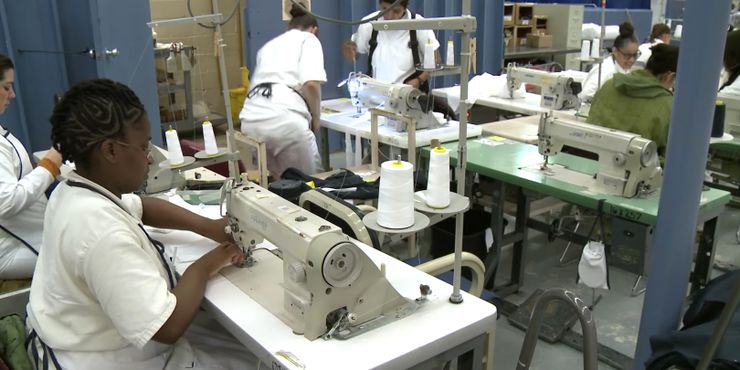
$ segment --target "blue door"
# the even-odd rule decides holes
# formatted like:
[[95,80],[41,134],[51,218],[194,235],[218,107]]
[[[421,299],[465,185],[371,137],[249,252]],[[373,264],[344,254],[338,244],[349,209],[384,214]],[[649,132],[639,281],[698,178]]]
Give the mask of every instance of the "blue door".
[[150,20],[150,5],[148,0],[128,0],[124,1],[104,0],[66,0],[59,3],[66,49],[94,49],[96,58],[87,58],[83,60],[67,58],[67,66],[70,84],[93,78],[107,78],[121,82],[131,87],[146,107],[151,124],[151,135],[153,143],[161,145],[161,134],[151,29],[146,25]]

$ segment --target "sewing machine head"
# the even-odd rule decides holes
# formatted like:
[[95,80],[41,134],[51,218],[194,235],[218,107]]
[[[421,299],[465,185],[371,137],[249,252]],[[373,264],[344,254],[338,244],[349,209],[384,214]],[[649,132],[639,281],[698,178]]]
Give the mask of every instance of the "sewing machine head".
[[662,173],[655,143],[636,134],[610,129],[577,121],[553,117],[549,115],[541,115],[538,136],[539,140],[538,145],[539,153],[545,156],[545,167],[547,163],[547,158],[561,152],[565,146],[571,147],[598,155],[598,167],[596,178],[595,191],[603,193],[629,197],[651,193],[659,188],[662,177]]
[[509,64],[506,71],[507,81],[507,86],[511,97],[513,97],[514,91],[518,89],[522,83],[530,83],[541,87],[541,106],[547,108],[555,110],[569,109],[576,108],[580,105],[580,101],[577,96],[581,91],[581,84],[573,80],[573,78],[566,76],[554,75],[549,72],[519,67]]
[[[384,317],[396,317],[403,316],[409,302],[396,291],[384,277],[384,265],[379,269],[355,243],[344,234],[340,228],[251,182],[246,182],[230,189],[227,196],[227,208],[230,227],[235,241],[251,254],[255,247],[265,239],[273,243],[282,254],[282,306],[271,309],[267,303],[259,302],[264,307],[269,309],[291,327],[294,333],[303,334],[307,339],[312,340],[324,335],[334,326],[338,326],[337,332],[350,332],[373,326],[366,323]],[[260,297],[252,296],[255,300],[259,301]]]
[[[446,122],[440,122],[432,113],[433,104],[432,95],[422,93],[419,89],[406,84],[390,83],[383,82],[362,74],[352,73],[347,81],[348,88],[353,106],[359,109],[364,108],[378,108],[394,114],[416,120],[416,129],[435,128]],[[405,126],[399,120],[395,127],[397,131],[406,131]]]
[[146,183],[145,183],[143,191],[147,194],[153,194],[171,190],[171,189],[181,187],[187,183],[180,171],[173,170],[169,168],[160,168],[159,163],[168,160],[167,151],[150,143],[150,151],[152,160],[149,165],[149,169]]

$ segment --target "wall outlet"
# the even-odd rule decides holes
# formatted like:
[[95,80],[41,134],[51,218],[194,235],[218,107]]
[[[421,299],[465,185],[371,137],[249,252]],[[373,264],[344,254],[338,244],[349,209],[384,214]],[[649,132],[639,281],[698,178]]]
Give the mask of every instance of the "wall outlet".
[[[292,17],[290,15],[290,10],[293,6],[293,2],[290,0],[282,0],[282,20],[285,21],[290,21]],[[311,0],[297,0],[301,3],[309,10],[311,10]]]

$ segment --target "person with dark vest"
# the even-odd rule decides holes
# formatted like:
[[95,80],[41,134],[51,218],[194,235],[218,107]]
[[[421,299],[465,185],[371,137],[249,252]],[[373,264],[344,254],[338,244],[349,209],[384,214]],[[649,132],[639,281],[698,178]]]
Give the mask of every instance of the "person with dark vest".
[[[417,71],[415,65],[420,65],[424,58],[425,45],[431,42],[437,64],[441,60],[438,49],[440,45],[432,30],[409,31],[405,30],[375,31],[370,23],[365,23],[360,25],[350,40],[345,42],[343,46],[343,53],[346,59],[351,62],[356,60],[358,54],[368,54],[368,75],[385,82],[396,83],[404,83],[415,87],[425,92],[429,91],[428,79],[429,73],[421,71]],[[374,17],[381,12],[386,12],[379,20],[418,19],[423,19],[421,15],[415,13],[408,9],[409,0],[401,0],[394,6],[395,0],[379,0],[380,11],[370,14],[366,18]]]

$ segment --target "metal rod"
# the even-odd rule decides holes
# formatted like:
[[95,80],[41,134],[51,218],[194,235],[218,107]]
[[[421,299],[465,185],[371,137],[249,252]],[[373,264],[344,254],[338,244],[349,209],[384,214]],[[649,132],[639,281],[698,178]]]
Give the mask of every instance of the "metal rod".
[[[215,24],[215,30],[217,38],[219,55],[219,62],[222,91],[225,107],[225,112],[228,128],[226,137],[227,141],[227,150],[229,153],[233,152],[235,146],[234,141],[234,126],[232,116],[230,97],[224,50],[225,45],[223,37],[222,26],[220,20],[220,15],[218,5],[218,0],[212,0],[212,7],[215,14],[218,14],[219,17]],[[238,159],[233,159],[229,161],[229,177],[238,182],[240,173],[239,175]]]
[[148,22],[147,25],[152,28],[163,25],[171,25],[185,23],[196,23],[209,22],[213,23],[217,25],[221,22],[222,18],[222,14],[218,13],[217,6],[214,6],[214,14],[194,16],[192,17],[176,18],[172,19],[160,20]]
[[429,18],[409,20],[401,20],[375,21],[371,22],[373,29],[378,31],[399,30],[457,30],[465,33],[470,32],[474,32],[476,28],[476,18],[463,11],[463,15],[458,17],[451,17]]
[[647,282],[639,329],[634,365],[636,370],[643,369],[652,352],[649,338],[674,332],[680,324],[692,264],[694,242],[708,149],[719,76],[727,30],[727,16],[731,0],[688,0],[686,11],[686,19],[677,69],[688,73],[678,74],[673,101],[665,164],[656,226],[649,257]]
[[544,311],[551,301],[558,300],[568,303],[571,308],[575,310],[581,326],[583,334],[583,370],[598,370],[597,336],[595,323],[591,311],[585,303],[572,292],[564,289],[549,289],[544,291],[537,301],[533,310],[531,316],[525,336],[516,369],[519,370],[529,369],[537,342]]
[[[470,52],[470,32],[463,32],[461,39],[461,58],[460,93],[460,111],[459,128],[458,155],[456,175],[457,185],[457,193],[465,196],[467,128],[469,108],[467,102],[471,50]],[[452,303],[459,303],[463,300],[460,290],[462,255],[462,244],[464,229],[464,213],[457,213],[456,218],[455,241],[455,246],[454,250],[455,256],[453,272],[453,292],[449,299]],[[462,0],[462,9],[463,17],[469,16],[470,10],[470,0]]]
[[63,51],[51,50],[29,49],[18,49],[16,50],[20,53],[33,53],[56,54],[82,54],[84,55],[89,53],[90,49],[88,49],[80,51]]

